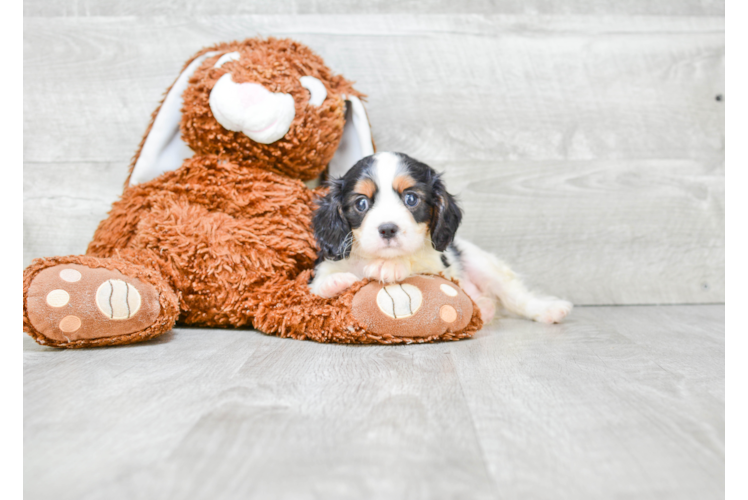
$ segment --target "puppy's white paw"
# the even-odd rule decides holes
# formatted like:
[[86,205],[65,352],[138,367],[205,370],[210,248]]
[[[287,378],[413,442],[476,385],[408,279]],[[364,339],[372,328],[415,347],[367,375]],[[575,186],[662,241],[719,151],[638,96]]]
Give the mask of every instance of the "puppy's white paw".
[[328,276],[317,286],[312,288],[312,293],[314,293],[325,298],[330,298],[338,295],[352,286],[355,282],[359,280],[353,273],[335,273]]
[[410,269],[402,262],[395,260],[384,260],[380,259],[372,262],[364,267],[364,273],[366,277],[382,282],[391,283],[401,281],[410,275]]
[[548,324],[559,323],[570,313],[573,308],[573,303],[563,300],[562,299],[534,299],[528,308],[532,319],[539,322]]
[[398,282],[406,278],[410,273],[410,269],[403,263],[399,261],[386,261],[381,270],[380,280],[386,282]]

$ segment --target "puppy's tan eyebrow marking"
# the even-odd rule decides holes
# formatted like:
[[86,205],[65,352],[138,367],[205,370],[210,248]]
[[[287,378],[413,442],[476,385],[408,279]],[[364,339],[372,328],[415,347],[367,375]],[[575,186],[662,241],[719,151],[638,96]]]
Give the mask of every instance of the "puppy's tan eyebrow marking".
[[404,174],[406,175],[399,175],[393,179],[393,189],[399,193],[402,194],[403,191],[409,188],[414,186],[417,182],[410,175]]
[[359,194],[363,194],[369,198],[373,198],[373,197],[376,192],[376,186],[375,182],[371,179],[362,179],[357,182],[354,188],[354,192]]

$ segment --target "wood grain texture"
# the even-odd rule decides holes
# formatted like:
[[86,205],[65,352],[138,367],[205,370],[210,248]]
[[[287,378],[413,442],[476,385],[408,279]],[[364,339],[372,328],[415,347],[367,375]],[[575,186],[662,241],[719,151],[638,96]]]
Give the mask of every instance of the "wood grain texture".
[[195,498],[505,498],[639,498],[710,499],[724,496],[724,306],[720,306],[578,307],[565,324],[550,326],[507,318],[462,342],[398,347],[325,345],[268,337],[253,331],[178,329],[154,342],[108,349],[59,351],[24,341],[24,494],[33,499]]
[[724,498],[724,310],[720,307],[693,306],[652,308],[626,307],[575,311],[576,315],[568,324],[539,333],[538,325],[525,322],[498,327],[501,334],[483,331],[471,346],[455,350],[454,361],[492,477],[499,484],[513,484],[511,498],[562,498],[713,499]]
[[196,15],[291,14],[382,14],[403,13],[426,14],[443,13],[466,14],[544,14],[567,15],[571,14],[594,15],[609,15],[613,14],[636,15],[715,16],[724,15],[724,0],[686,0],[653,2],[649,0],[628,0],[612,2],[608,0],[503,0],[499,2],[492,0],[402,0],[395,2],[391,0],[261,0],[250,2],[238,0],[222,0],[207,2],[196,0],[172,0],[159,2],[139,0],[116,2],[109,0],[24,0],[24,16],[54,17],[59,16],[104,16],[153,15]]
[[[718,4],[685,2],[681,16],[613,15],[314,15],[25,18],[24,23],[24,101],[25,219],[24,265],[33,257],[81,251],[118,190],[127,164],[164,89],[173,81],[185,59],[205,44],[260,34],[293,37],[311,46],[337,71],[356,81],[358,89],[369,94],[368,109],[379,149],[405,152],[445,171],[450,189],[460,194],[467,210],[462,235],[499,254],[529,278],[533,286],[581,304],[632,303],[696,303],[724,301],[724,102],[715,99],[724,92],[724,20],[710,11],[688,11],[689,6]],[[59,182],[43,182],[51,175]]]
[[310,45],[323,56],[331,67],[357,82],[357,88],[370,95],[368,108],[376,139],[386,149],[401,150],[429,160],[564,159],[685,158],[720,159],[723,152],[724,106],[714,98],[724,90],[724,21],[719,18],[526,18],[510,16],[216,16],[198,19],[25,19],[24,127],[25,161],[94,161],[129,160],[163,91],[176,77],[185,59],[203,46],[222,40],[265,34],[292,37]]
[[698,302],[723,302],[725,282],[724,253],[724,164],[711,165],[689,160],[584,161],[574,160],[541,162],[435,162],[435,167],[445,173],[447,184],[458,197],[465,212],[464,222],[458,233],[483,247],[491,249],[523,276],[530,287],[584,304],[634,304],[651,301],[661,303]]
[[128,162],[48,163],[29,163],[24,163],[24,265],[30,263],[32,259],[45,256],[85,254],[88,243],[101,220],[105,218],[111,207],[112,202],[120,195],[127,175]]

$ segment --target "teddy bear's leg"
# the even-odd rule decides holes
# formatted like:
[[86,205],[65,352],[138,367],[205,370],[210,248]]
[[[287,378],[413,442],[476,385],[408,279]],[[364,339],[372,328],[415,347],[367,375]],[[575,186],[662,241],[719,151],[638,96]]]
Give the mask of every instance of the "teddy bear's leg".
[[88,256],[69,256],[35,260],[24,272],[24,330],[40,344],[68,348],[124,344],[147,340],[171,329],[179,314],[179,297],[158,271],[117,257],[103,258]]
[[261,331],[275,335],[326,342],[355,343],[411,343],[441,340],[455,340],[472,336],[482,325],[480,310],[457,284],[437,276],[419,276],[411,277],[398,284],[386,285],[366,280],[356,283],[339,296],[327,299],[311,294],[308,284],[312,271],[304,271],[295,280],[281,279],[269,282],[259,288],[252,305],[254,326]]

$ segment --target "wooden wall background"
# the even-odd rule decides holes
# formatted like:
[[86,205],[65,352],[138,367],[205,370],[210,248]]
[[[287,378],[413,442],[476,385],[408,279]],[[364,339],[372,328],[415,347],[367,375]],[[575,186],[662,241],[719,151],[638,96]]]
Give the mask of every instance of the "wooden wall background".
[[499,254],[538,288],[581,304],[714,303],[724,302],[724,7],[723,1],[569,0],[352,1],[234,0],[205,2],[194,0],[113,2],[100,0],[24,1],[24,267],[35,257],[80,253],[122,188],[127,166],[155,106],[188,57],[203,46],[214,42],[260,35],[290,36],[315,48],[332,68],[357,82],[357,88],[369,95],[368,108],[378,149],[404,151],[445,171],[449,188],[460,196],[467,216],[460,234]]

